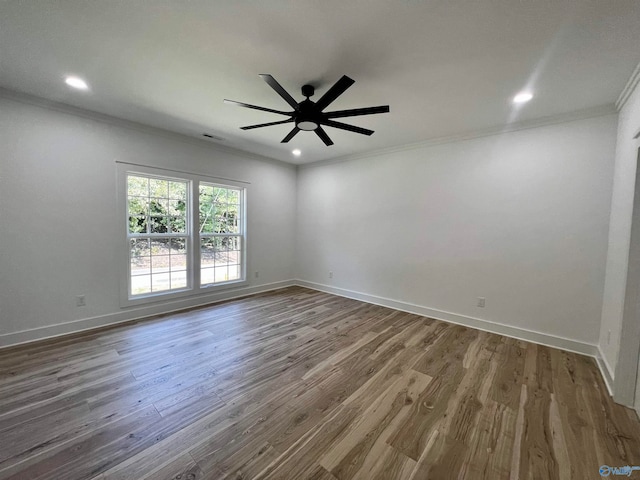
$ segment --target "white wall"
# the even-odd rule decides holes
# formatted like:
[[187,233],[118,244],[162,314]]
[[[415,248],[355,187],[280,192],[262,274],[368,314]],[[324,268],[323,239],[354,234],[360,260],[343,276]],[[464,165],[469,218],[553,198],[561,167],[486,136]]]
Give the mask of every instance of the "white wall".
[[[136,130],[125,126],[69,114],[0,97],[0,345],[136,317],[199,302],[194,299],[147,308],[122,309],[119,304],[119,266],[122,224],[116,213],[116,161],[125,161],[205,174],[250,182],[248,207],[249,257],[251,271],[260,271],[259,280],[249,276],[252,287],[290,280],[293,276],[293,266],[296,171],[293,166],[250,158],[244,154],[217,150],[210,144],[196,140],[181,140],[179,136],[145,129]],[[78,293],[86,295],[87,307],[75,307],[75,297]],[[55,327],[64,322],[83,320],[75,324]]]
[[[625,294],[627,283],[634,198],[638,149],[640,141],[632,137],[640,130],[640,88],[636,87],[634,92],[629,96],[619,113],[614,176],[614,187],[613,191],[605,285],[599,346],[612,376],[617,372],[620,352],[621,335],[625,305]],[[629,385],[627,396],[632,395],[633,385]],[[629,403],[630,399],[626,398],[621,401]]]
[[[298,201],[297,276],[303,281],[349,295],[357,292],[401,302],[410,309],[426,307],[442,317],[478,326],[470,316],[516,328],[505,329],[488,323],[479,325],[498,331],[520,332],[524,338],[538,338],[524,331],[542,332],[551,344],[558,337],[570,340],[559,344],[593,353],[599,336],[613,171],[613,156],[616,132],[616,115],[609,115],[453,143],[413,149],[341,163],[307,166],[298,171]],[[476,307],[476,297],[486,297],[486,308]]]
[[[347,162],[303,167],[296,173],[294,166],[258,160],[242,153],[217,150],[213,145],[171,134],[78,116],[0,97],[0,346],[172,309],[213,298],[161,303],[152,307],[120,308],[119,299],[118,245],[122,234],[116,212],[115,162],[119,160],[249,181],[250,272],[261,271],[259,280],[250,275],[251,290],[291,281],[295,276],[312,284],[396,300],[399,307],[413,304],[470,324],[471,316],[512,327],[509,333],[536,340],[527,331],[568,339],[567,348],[595,345],[599,336],[616,125],[615,114],[442,145],[411,149]],[[87,307],[75,307],[76,294],[86,294]],[[487,298],[484,310],[474,306],[478,296]]]

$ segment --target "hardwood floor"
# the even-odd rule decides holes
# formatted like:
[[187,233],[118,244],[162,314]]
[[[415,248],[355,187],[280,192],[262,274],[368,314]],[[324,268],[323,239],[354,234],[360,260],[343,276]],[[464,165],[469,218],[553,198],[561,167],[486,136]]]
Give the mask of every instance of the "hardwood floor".
[[211,479],[385,479],[597,479],[600,466],[640,465],[640,423],[633,411],[613,403],[591,358],[297,287],[293,287],[204,308],[121,326],[0,351],[0,479],[192,480]]

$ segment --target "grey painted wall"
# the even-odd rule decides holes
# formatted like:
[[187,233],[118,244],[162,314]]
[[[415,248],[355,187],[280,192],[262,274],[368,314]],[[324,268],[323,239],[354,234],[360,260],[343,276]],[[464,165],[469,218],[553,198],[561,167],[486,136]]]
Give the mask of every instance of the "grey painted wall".
[[[116,212],[116,160],[210,175],[249,182],[248,229],[251,235],[248,255],[251,271],[260,271],[259,279],[249,276],[252,287],[291,279],[294,275],[294,231],[296,171],[294,166],[251,158],[239,152],[217,151],[209,144],[195,140],[181,141],[177,135],[152,133],[23,103],[0,97],[0,272],[0,336],[81,319],[105,316],[104,322],[137,317],[150,310],[121,309],[119,302],[120,263],[123,225]],[[76,307],[75,298],[79,294],[86,295],[86,307]],[[90,326],[102,323],[98,320]]]
[[[463,316],[476,318],[590,344],[593,352],[599,339],[616,131],[616,115],[608,115],[448,144],[414,149],[342,163],[306,167],[299,170],[298,188],[297,273],[302,280],[381,297]],[[476,307],[477,297],[486,297],[486,308]]]

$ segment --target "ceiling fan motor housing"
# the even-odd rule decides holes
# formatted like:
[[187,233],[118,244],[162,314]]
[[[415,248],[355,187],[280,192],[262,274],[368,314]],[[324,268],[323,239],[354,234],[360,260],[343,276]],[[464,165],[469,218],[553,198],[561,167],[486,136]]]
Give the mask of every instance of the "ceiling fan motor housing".
[[314,95],[315,91],[315,88],[311,85],[307,85],[309,84],[302,86],[301,90],[304,97],[308,98]]

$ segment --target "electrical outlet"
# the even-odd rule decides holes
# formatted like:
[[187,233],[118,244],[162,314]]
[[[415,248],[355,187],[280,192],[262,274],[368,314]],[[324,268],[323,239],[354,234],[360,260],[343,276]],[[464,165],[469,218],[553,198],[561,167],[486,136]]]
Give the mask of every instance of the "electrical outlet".
[[329,278],[332,279],[333,277],[333,273],[331,270],[329,273]]
[[82,306],[86,306],[86,304],[85,295],[80,295],[76,296],[76,306],[80,307]]
[[257,270],[255,273],[255,278],[259,278],[259,273]]
[[477,297],[477,307],[485,308],[485,297]]

